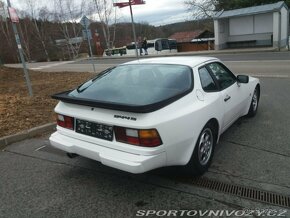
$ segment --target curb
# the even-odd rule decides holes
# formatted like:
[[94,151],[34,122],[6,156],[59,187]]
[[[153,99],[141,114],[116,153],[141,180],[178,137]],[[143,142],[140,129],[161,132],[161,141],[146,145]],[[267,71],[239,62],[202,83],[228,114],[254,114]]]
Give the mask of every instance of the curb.
[[[244,49],[222,50],[199,51],[192,52],[188,52],[170,53],[161,55],[155,55],[142,56],[142,58],[147,58],[162,57],[166,57],[185,56],[202,56],[204,55],[209,56],[213,56],[216,54],[220,55],[221,54],[226,54],[224,55],[231,54],[235,54],[252,53],[271,52],[278,52],[276,53],[283,52],[287,51],[289,50],[284,50],[278,51],[278,49],[274,48],[266,48],[264,49],[248,49],[250,50]],[[95,57],[91,58],[94,60],[107,59],[131,59],[136,57],[134,56],[129,56],[123,55],[125,56],[109,56]],[[85,58],[81,60],[90,60],[92,60],[89,58]],[[78,61],[77,59],[76,64],[79,60]]]
[[49,123],[47,124],[29,129],[19,133],[13,135],[7,136],[0,138],[0,149],[2,149],[10,144],[21,141],[27,139],[31,138],[40,134],[46,133],[47,132],[52,131],[56,129],[56,123]]

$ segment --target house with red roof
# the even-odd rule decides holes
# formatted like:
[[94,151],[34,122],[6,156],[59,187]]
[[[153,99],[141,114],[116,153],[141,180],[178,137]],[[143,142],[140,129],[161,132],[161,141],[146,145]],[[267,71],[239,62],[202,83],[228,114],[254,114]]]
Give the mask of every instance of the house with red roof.
[[169,39],[175,39],[177,42],[177,48],[178,52],[198,51],[207,50],[214,50],[214,34],[211,32],[207,30],[194,30],[196,31],[178,32],[177,32],[170,36]]

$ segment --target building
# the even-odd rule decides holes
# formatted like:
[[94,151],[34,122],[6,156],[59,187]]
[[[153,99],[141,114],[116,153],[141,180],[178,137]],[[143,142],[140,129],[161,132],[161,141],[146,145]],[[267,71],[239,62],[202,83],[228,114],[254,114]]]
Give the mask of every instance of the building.
[[214,34],[211,32],[207,30],[195,30],[197,31],[177,32],[175,33],[168,38],[171,39],[175,39],[177,43],[177,48],[178,52],[198,51],[205,50],[210,50],[214,49]]
[[283,48],[288,45],[289,33],[289,11],[287,5],[282,1],[276,3],[234,10],[217,12],[214,17],[215,41],[215,49],[218,50],[228,48],[237,48],[265,46],[272,46],[275,48]]

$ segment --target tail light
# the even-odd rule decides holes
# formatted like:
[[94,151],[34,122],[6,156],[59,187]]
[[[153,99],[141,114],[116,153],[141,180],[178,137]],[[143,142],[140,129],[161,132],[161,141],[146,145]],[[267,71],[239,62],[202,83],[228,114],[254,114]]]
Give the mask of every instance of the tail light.
[[74,118],[72,117],[67,116],[59,114],[57,114],[57,125],[62,127],[65,128],[73,130],[74,128]]
[[146,147],[156,147],[162,144],[162,142],[157,130],[156,129],[142,130],[132,129],[121,127],[114,127],[116,141],[139,146]]

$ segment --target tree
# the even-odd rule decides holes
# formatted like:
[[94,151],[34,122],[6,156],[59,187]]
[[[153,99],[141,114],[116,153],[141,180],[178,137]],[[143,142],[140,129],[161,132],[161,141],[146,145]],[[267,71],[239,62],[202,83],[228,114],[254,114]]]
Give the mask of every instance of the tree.
[[[230,10],[248,7],[261,5],[275,3],[280,1],[282,0],[229,0],[185,0],[184,2],[190,11],[192,11],[194,18],[197,19],[208,17],[212,17],[215,13],[216,12],[222,10]],[[290,7],[290,0],[286,0],[286,4]]]
[[116,27],[117,17],[116,8],[113,7],[113,3],[112,0],[93,0],[94,6],[96,13],[97,13],[98,19],[101,23],[102,29],[106,44],[107,49],[111,49],[113,47],[115,40],[116,34],[115,36],[116,31]]
[[78,56],[81,45],[81,41],[76,39],[81,35],[82,26],[79,24],[79,20],[84,13],[85,13],[86,7],[86,1],[84,0],[79,1],[73,0],[54,0],[54,11],[53,16],[54,14],[54,20],[58,25],[61,32],[63,36],[66,41],[66,47],[67,45],[69,55],[73,58],[74,58]]
[[[282,0],[230,0],[232,1],[224,0],[219,0],[217,9],[220,10],[230,10],[242,8],[256,6],[268,4],[275,3],[280,1]],[[289,7],[290,5],[290,0],[286,0],[285,2]]]
[[215,12],[217,9],[219,2],[218,0],[187,0],[184,2],[187,7],[188,7],[188,10],[192,12],[193,16],[195,19],[199,19],[211,17],[215,14]]
[[16,61],[17,60],[17,56],[16,47],[14,36],[12,32],[10,23],[9,23],[7,7],[5,3],[2,1],[0,1],[0,49],[0,56],[2,56],[1,60],[2,59],[6,62]]
[[[38,40],[40,41],[43,48],[44,53],[46,57],[47,61],[49,61],[49,55],[47,49],[47,47],[45,41],[46,35],[44,31],[43,30],[42,26],[43,22],[37,22],[37,18],[39,18],[39,14],[36,13],[36,11],[44,12],[37,9],[36,8],[36,2],[32,0],[25,0],[26,5],[27,7],[26,11],[28,11],[30,17],[33,24],[35,28],[36,35]],[[43,11],[43,8],[42,9]]]
[[30,62],[32,59],[32,47],[34,39],[35,38],[32,38],[31,32],[33,32],[33,25],[28,15],[25,11],[20,11],[19,13],[22,18],[19,23],[18,25],[19,29],[19,34],[24,53],[23,53],[26,59],[26,60]]

